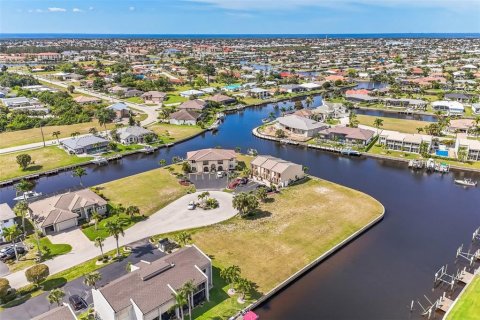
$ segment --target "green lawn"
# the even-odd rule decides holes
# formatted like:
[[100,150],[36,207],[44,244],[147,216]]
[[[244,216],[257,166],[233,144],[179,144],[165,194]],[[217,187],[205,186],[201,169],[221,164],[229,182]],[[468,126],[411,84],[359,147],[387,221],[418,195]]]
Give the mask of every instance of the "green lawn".
[[185,125],[176,125],[164,123],[158,123],[148,127],[151,130],[157,134],[161,140],[165,143],[169,143],[177,141],[182,140],[195,135],[202,131],[201,127],[197,126]]
[[[6,132],[0,133],[0,148],[4,148],[32,143],[41,142],[42,140],[42,136],[40,128],[35,128],[31,129]],[[95,128],[99,131],[105,130],[103,126],[101,128],[97,121],[69,125],[53,126],[46,126],[42,128],[44,134],[45,140],[53,140],[57,138],[52,135],[53,132],[60,131],[59,139],[60,138],[70,137],[73,132],[78,132],[81,134],[85,134],[89,133],[90,128]],[[108,129],[114,128],[115,124],[107,124]]]
[[168,204],[186,194],[187,188],[179,184],[176,177],[169,172],[166,168],[160,168],[152,170],[99,185],[96,187],[101,195],[107,199],[110,203],[117,204],[121,204],[125,207],[132,205],[139,207],[141,214],[148,216],[154,213]]
[[474,320],[479,319],[480,313],[480,276],[476,276],[472,283],[468,287],[459,299],[449,314],[447,320]]
[[408,120],[392,118],[384,117],[379,117],[364,115],[357,115],[357,118],[360,124],[366,125],[374,127],[373,122],[374,124],[375,119],[379,118],[383,120],[383,125],[379,128],[382,129],[396,131],[407,133],[417,133],[416,129],[420,127],[423,128],[429,124],[429,122],[413,120]]
[[119,215],[114,215],[104,219],[100,221],[96,231],[94,225],[88,227],[82,230],[85,235],[92,241],[93,241],[98,237],[106,238],[109,237],[108,231],[105,227],[108,221],[114,221],[118,220],[124,229],[124,231],[139,221],[143,220],[143,218],[139,216],[135,216],[131,218],[125,214],[121,214]]
[[138,97],[130,97],[125,99],[123,99],[129,102],[135,103],[138,104],[143,104],[144,102],[144,100],[142,98]]
[[[74,155],[70,155],[56,146],[42,148],[0,155],[0,163],[2,164],[0,167],[0,181],[22,176],[38,173],[65,166],[87,162],[93,158],[89,157],[79,157]],[[35,163],[30,165],[27,169],[23,171],[16,162],[16,156],[20,154],[29,154]]]
[[172,94],[168,94],[166,98],[163,103],[166,104],[171,104],[180,103],[184,102],[188,100],[188,98],[185,98],[178,95]]

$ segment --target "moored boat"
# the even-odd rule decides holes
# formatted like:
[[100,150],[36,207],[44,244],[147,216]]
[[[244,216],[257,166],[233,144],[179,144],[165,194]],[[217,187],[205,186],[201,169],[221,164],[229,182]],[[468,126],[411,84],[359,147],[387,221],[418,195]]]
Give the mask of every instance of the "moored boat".
[[43,195],[42,194],[41,192],[29,191],[27,191],[22,194],[23,195],[16,196],[13,200],[17,201],[26,200],[33,200]]
[[464,186],[470,186],[475,187],[477,185],[477,181],[473,181],[472,179],[466,178],[464,179],[458,179],[454,180],[456,184],[458,184]]

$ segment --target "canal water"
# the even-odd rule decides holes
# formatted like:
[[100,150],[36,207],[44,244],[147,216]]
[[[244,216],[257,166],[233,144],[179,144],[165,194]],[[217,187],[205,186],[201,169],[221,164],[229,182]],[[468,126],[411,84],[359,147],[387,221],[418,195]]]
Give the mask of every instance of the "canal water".
[[[157,168],[160,158],[170,162],[173,156],[185,157],[187,151],[218,146],[229,148],[240,147],[244,152],[249,148],[256,148],[260,154],[269,154],[308,166],[311,174],[370,194],[384,204],[386,211],[384,220],[280,293],[255,310],[262,319],[380,319],[399,319],[418,318],[418,312],[409,313],[410,302],[427,294],[432,300],[433,273],[445,263],[452,265],[457,247],[462,243],[469,246],[473,230],[480,225],[480,203],[479,190],[475,188],[467,189],[454,185],[453,179],[461,177],[480,178],[477,174],[469,173],[431,174],[409,171],[404,163],[368,158],[349,158],[302,147],[285,145],[256,138],[250,131],[272,112],[279,113],[271,104],[263,107],[251,108],[235,114],[228,115],[216,133],[210,132],[170,148],[162,149],[153,155],[134,155],[102,167],[91,166],[87,168],[88,175],[83,178],[84,185],[90,186]],[[36,190],[47,194],[79,186],[78,178],[73,178],[69,172],[39,179]],[[0,188],[0,202],[11,203],[15,193],[13,187]],[[320,97],[316,97],[315,105],[319,104]],[[304,201],[316,201],[307,197]]]
[[384,117],[401,119],[410,120],[416,120],[430,122],[437,122],[437,117],[433,115],[423,114],[405,114],[394,111],[377,110],[371,109],[356,109],[353,111],[357,114],[373,116],[378,117]]

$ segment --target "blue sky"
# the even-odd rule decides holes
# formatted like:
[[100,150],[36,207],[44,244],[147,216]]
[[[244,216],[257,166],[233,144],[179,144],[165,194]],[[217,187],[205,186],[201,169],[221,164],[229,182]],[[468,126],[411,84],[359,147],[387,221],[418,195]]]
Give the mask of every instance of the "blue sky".
[[143,33],[166,34],[217,34],[240,33],[254,34],[271,33],[393,33],[416,32],[480,32],[480,0],[146,0],[131,1],[127,0],[57,0],[53,1],[31,0],[0,0],[0,33]]

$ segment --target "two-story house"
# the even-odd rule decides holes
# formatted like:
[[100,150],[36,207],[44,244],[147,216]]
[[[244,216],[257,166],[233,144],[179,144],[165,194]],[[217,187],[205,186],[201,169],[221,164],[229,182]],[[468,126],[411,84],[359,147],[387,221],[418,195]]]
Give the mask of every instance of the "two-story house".
[[179,309],[175,307],[175,296],[187,282],[192,281],[196,289],[193,295],[193,308],[205,301],[209,301],[209,291],[213,286],[211,259],[195,246],[187,246],[179,250],[152,262],[141,261],[131,267],[131,272],[97,289],[92,289],[92,295],[97,319],[108,320],[165,320],[179,317]]
[[209,172],[224,171],[229,171],[235,169],[237,163],[236,159],[237,155],[234,150],[226,149],[222,149],[210,148],[195,151],[191,151],[187,153],[187,160],[193,173]]
[[301,165],[267,155],[262,155],[255,158],[251,163],[251,174],[254,180],[269,185],[273,185],[279,187],[285,187],[293,182],[303,178],[305,174]]
[[7,203],[1,203],[0,206],[0,243],[5,241],[5,240],[2,233],[3,228],[7,228],[12,226],[15,225],[15,221],[16,215]]

